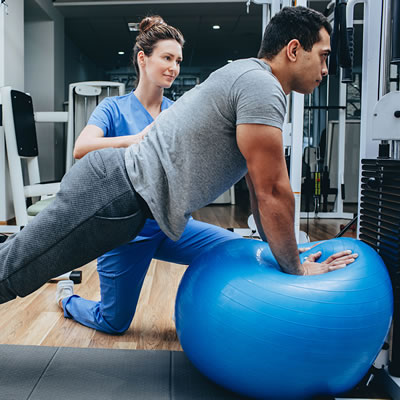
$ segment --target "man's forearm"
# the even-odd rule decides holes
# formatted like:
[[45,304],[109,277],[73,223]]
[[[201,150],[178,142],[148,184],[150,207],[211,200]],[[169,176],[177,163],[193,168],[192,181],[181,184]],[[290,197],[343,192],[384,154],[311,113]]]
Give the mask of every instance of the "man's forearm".
[[268,241],[262,224],[259,212],[258,207],[254,206],[254,208],[252,205],[252,211],[253,215],[257,228],[259,234],[261,239],[266,242]]
[[258,205],[260,220],[266,234],[268,243],[274,255],[284,272],[291,274],[303,275],[303,271],[298,254],[298,250],[295,238],[294,227],[294,200],[292,192],[284,189],[278,189],[269,194],[258,199]]
[[252,213],[257,227],[258,232],[262,240],[266,242],[267,240],[261,221],[259,212],[257,199],[255,195],[254,188],[251,180],[247,174],[245,178],[249,189],[250,204]]

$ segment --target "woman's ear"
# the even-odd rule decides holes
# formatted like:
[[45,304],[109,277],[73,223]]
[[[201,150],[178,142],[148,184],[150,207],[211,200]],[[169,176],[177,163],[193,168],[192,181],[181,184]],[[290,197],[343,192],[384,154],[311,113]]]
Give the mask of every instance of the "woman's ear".
[[143,50],[142,50],[140,51],[139,51],[137,55],[137,59],[138,65],[143,67],[145,63],[145,55]]
[[299,41],[296,39],[292,39],[287,45],[286,50],[286,54],[288,58],[291,62],[295,62],[297,59],[297,53],[301,46]]

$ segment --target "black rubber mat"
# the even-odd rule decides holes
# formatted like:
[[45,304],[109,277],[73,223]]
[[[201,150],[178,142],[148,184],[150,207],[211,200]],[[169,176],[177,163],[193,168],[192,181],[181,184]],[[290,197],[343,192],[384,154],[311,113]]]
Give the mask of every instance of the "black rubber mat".
[[[83,348],[70,348],[12,345],[0,345],[0,400],[165,400],[234,400],[245,399],[214,384],[196,370],[183,352],[103,349]],[[375,380],[367,387],[358,387],[341,397],[363,399],[386,399],[391,398],[381,394],[381,388],[374,393],[373,387]],[[330,396],[312,400],[335,400]]]
[[172,376],[171,385],[171,399],[176,400],[184,400],[188,399],[195,400],[231,400],[246,399],[231,392],[226,391],[209,380],[200,373],[190,362],[183,352],[171,352],[171,372]]
[[26,346],[0,345],[0,400],[16,400],[29,399],[37,384],[41,379],[44,372],[57,352],[58,348],[48,347]]
[[29,400],[65,400],[80,399],[91,400],[136,399],[151,400],[155,399],[170,400],[170,352],[156,351],[116,350],[108,349],[71,348],[60,348],[35,388]]
[[0,345],[0,400],[137,400],[216,400],[239,399],[242,398],[217,386],[201,375],[191,364],[183,352],[76,348],[64,348],[33,346]]

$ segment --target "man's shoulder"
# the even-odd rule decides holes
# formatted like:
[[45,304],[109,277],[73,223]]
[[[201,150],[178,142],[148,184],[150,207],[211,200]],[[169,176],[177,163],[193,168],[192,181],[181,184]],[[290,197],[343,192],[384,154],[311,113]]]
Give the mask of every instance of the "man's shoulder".
[[265,72],[269,74],[271,73],[271,70],[268,64],[264,63],[262,60],[255,58],[246,58],[248,59],[243,59],[237,60],[231,63],[226,66],[227,70],[235,71],[238,73],[248,72],[253,71],[258,71]]
[[209,83],[213,86],[224,86],[230,90],[239,87],[258,82],[262,87],[266,86],[261,82],[265,80],[274,84],[275,82],[279,84],[275,77],[272,75],[270,67],[262,61],[256,58],[249,58],[247,59],[242,59],[234,61],[217,70],[210,76]]
[[259,59],[242,60],[250,62],[244,62],[237,74],[235,79],[234,86],[238,90],[254,91],[256,92],[268,89],[269,90],[280,92],[284,95],[282,87],[278,79],[273,74],[269,66]]

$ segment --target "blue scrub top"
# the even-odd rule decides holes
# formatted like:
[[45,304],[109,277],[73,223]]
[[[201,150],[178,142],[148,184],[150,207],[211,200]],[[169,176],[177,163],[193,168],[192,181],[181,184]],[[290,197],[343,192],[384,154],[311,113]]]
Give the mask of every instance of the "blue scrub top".
[[[143,129],[154,121],[153,117],[149,113],[140,102],[133,91],[125,96],[108,97],[103,100],[96,108],[93,112],[88,122],[88,125],[94,125],[102,129],[105,137],[111,137],[133,135],[140,133]],[[174,103],[164,96],[161,107],[162,112]]]
[[[140,133],[143,129],[154,121],[153,117],[149,113],[141,103],[133,92],[123,96],[107,97],[99,104],[93,112],[88,122],[88,125],[94,125],[102,129],[105,137],[111,137],[133,135]],[[140,233],[133,241],[134,242],[151,239],[153,235],[162,232],[155,220],[147,220],[144,227]],[[174,102],[164,96],[161,106],[161,111],[163,111],[172,105]]]

